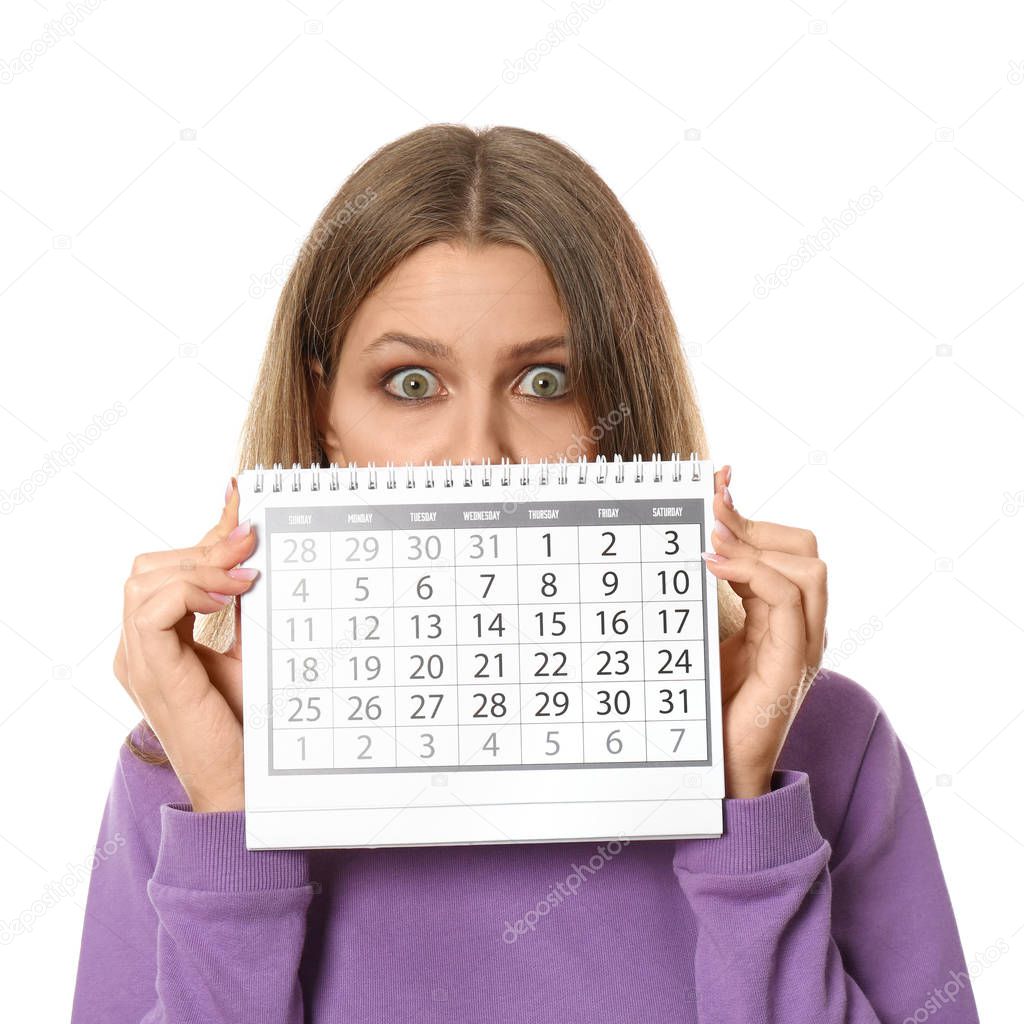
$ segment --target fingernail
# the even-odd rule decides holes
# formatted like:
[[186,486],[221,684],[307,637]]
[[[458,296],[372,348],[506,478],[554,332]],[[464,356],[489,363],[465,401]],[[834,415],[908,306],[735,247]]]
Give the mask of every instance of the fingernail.
[[723,498],[726,504],[730,509],[734,509],[733,499],[729,490],[728,486],[723,486]]
[[227,539],[231,542],[235,542],[244,538],[250,533],[251,527],[251,522],[246,520],[234,528],[229,534]]
[[228,575],[234,578],[242,580],[252,580],[258,575],[259,570],[255,568],[236,567],[228,570]]
[[217,592],[208,592],[211,597],[225,604],[229,603],[233,601],[233,595],[229,595]]
[[701,557],[706,561],[719,562],[723,562],[727,560],[727,557],[714,552],[701,552]]
[[732,482],[731,481],[732,469],[731,464],[727,466],[725,476],[725,486]]
[[234,477],[231,477],[227,486],[225,497],[225,506],[230,502],[233,495],[234,485]]
[[731,530],[723,523],[716,519],[714,521],[713,530],[718,532],[721,536],[723,540],[727,541],[734,540],[735,536]]

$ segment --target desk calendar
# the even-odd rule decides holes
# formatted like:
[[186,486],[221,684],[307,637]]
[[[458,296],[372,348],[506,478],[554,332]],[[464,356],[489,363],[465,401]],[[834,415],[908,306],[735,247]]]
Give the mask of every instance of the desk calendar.
[[238,475],[241,519],[251,519],[258,540],[246,564],[262,571],[238,605],[242,623],[246,839],[248,849],[394,846],[721,836],[724,789],[716,581],[701,560],[713,523],[713,463],[692,458],[586,461],[302,466],[247,469]]

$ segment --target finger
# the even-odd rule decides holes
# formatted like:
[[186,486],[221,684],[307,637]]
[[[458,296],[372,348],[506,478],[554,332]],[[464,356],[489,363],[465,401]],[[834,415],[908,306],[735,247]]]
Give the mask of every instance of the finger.
[[[817,539],[811,531],[769,522],[749,520],[739,514],[726,498],[728,481],[724,481],[720,487],[717,483],[714,504],[716,519],[732,532],[737,541],[749,549],[756,548],[765,553],[771,551],[810,559],[810,563],[805,563],[798,567],[793,563],[772,559],[773,566],[792,578],[801,587],[806,610],[808,639],[808,660],[817,665],[824,653],[826,637],[824,620],[827,612],[827,566],[818,557]],[[748,594],[734,586],[742,598]],[[731,554],[722,546],[723,554]],[[713,541],[716,550],[720,550],[719,545]],[[713,538],[719,532],[714,529]]]
[[[193,570],[184,571],[175,576],[165,577],[162,570],[157,570],[150,574],[145,574],[137,579],[133,599],[136,610],[126,615],[126,624],[146,607],[146,602],[162,589],[174,585],[179,579],[197,587],[214,597],[221,595],[233,598],[251,586],[253,570],[236,568],[225,570],[207,566],[198,566]],[[197,652],[206,645],[197,642],[194,634],[195,614],[191,610],[172,625],[182,645],[187,645]],[[235,602],[231,600],[218,604],[214,610],[221,611]],[[145,593],[147,597],[139,599],[137,595]]]
[[139,605],[161,589],[168,586],[181,579],[200,587],[209,592],[235,595],[245,591],[258,574],[258,570],[247,567],[235,567],[225,568],[215,565],[191,563],[182,566],[173,572],[159,569],[149,573],[144,573],[132,578],[132,587],[133,595],[140,598]]
[[[732,534],[726,535],[717,527],[712,531],[711,538],[715,551],[729,558],[750,558],[759,560],[792,582],[799,588],[805,617],[805,630],[807,638],[807,659],[809,664],[818,665],[824,652],[825,619],[827,614],[827,564],[819,558],[793,554],[784,551],[759,549]],[[750,597],[749,589],[742,590],[733,585],[740,597]]]
[[[154,592],[181,576],[191,576],[193,582],[214,581],[207,589],[225,592],[220,582],[227,578],[226,571],[234,567],[251,552],[254,537],[251,530],[235,538],[230,536],[207,549],[187,549],[164,553],[172,557],[165,561],[161,559],[157,567],[148,570],[144,568],[149,560],[144,555],[136,559],[136,567],[126,582],[123,618],[126,623]],[[175,626],[183,642],[192,643],[195,617],[190,614],[184,616]],[[252,574],[240,571],[238,578],[243,579]],[[228,587],[226,592],[233,593],[237,592]]]
[[[251,554],[254,538],[253,532],[249,530],[232,539],[230,530],[227,536],[214,542],[212,546],[168,550],[140,555],[134,560],[132,574],[125,586],[125,603],[122,618],[127,623],[141,603],[151,596],[154,589],[178,573],[190,571],[199,564],[215,565],[224,570],[236,565]],[[139,703],[130,684],[128,656],[123,630],[114,662],[115,676],[135,702]],[[174,625],[174,630],[182,644],[186,644],[195,649],[203,646],[195,641],[195,614],[188,611]],[[227,504],[231,507],[227,522],[237,520],[238,504],[236,487],[232,477],[232,486],[237,496]],[[224,586],[217,589],[234,593],[230,587]],[[163,579],[153,573],[164,572]],[[214,610],[223,610],[224,604]]]
[[756,548],[777,550],[810,557],[818,557],[817,538],[811,531],[772,522],[747,519],[730,506],[731,495],[726,484],[716,488],[713,505],[715,518],[724,523],[738,536]]
[[718,578],[743,585],[767,607],[768,627],[767,636],[775,658],[783,668],[807,672],[807,639],[801,591],[795,583],[762,560],[749,557],[738,557],[718,562],[706,560],[709,569]]
[[251,548],[243,543],[240,549],[238,545],[245,540],[250,546],[253,539],[251,528],[231,536],[239,524],[235,524],[227,533],[221,536],[213,530],[209,531],[205,539],[210,537],[209,543],[183,548],[144,553],[135,558],[132,569],[132,575],[163,569],[187,568],[194,564],[219,564],[226,568],[231,566],[223,563],[223,559],[241,550],[233,564],[243,560],[251,555]]
[[[195,562],[183,563],[180,551],[171,550],[166,552],[153,553],[153,557],[141,555],[135,559],[131,574],[125,584],[122,617],[122,628],[114,663],[115,676],[142,711],[131,683],[128,654],[124,628],[139,606],[161,582],[160,571],[169,577],[173,568],[181,569],[190,566]],[[192,643],[194,638],[195,615],[190,612],[174,625],[182,643]],[[155,567],[148,570],[142,568],[148,564]]]
[[[132,572],[149,572],[156,569],[174,565],[183,560],[203,561],[211,548],[228,538],[232,529],[239,525],[239,507],[238,488],[236,487],[232,498],[224,507],[220,517],[216,524],[206,531],[198,544],[187,548],[171,548],[160,551],[148,551],[136,557],[132,565]],[[235,477],[231,477],[232,484]]]
[[181,577],[157,590],[139,606],[125,626],[130,680],[142,702],[147,703],[147,696],[157,696],[162,703],[183,706],[204,698],[207,679],[192,672],[178,672],[172,676],[168,674],[170,669],[177,669],[181,664],[182,646],[175,628],[177,622],[188,613],[210,614],[223,608],[225,604],[205,590]]
[[[235,595],[244,592],[250,585],[254,577],[253,570],[224,566],[236,564],[239,551],[245,551],[245,543],[250,537],[238,542],[225,541],[221,543],[229,552],[234,542],[235,553],[221,556],[222,565],[201,564],[180,558],[174,566],[133,574],[125,584],[125,602],[123,618],[126,629],[153,596],[179,579],[184,579],[207,592]],[[181,642],[194,646],[194,612],[189,610],[172,625]],[[128,656],[123,629],[115,664],[115,672],[126,689],[129,681]],[[223,610],[224,603],[218,603],[213,610]]]
[[[149,571],[154,574],[162,572],[166,574],[166,579],[171,579],[174,570],[186,574],[194,570],[199,563],[198,559],[204,556],[208,557],[207,549],[186,549],[177,553],[181,556],[176,563],[169,563]],[[196,646],[195,633],[195,615],[190,613],[182,618],[175,626],[177,632],[182,643],[194,647]],[[219,587],[204,587],[208,590],[213,589],[219,592],[225,588]],[[158,577],[154,575],[153,580],[158,584]]]

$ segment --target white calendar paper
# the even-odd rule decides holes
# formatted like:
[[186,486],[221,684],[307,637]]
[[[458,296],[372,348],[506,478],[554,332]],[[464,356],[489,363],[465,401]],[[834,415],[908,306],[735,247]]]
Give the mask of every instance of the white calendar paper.
[[695,459],[620,459],[611,460],[312,467],[259,467],[239,473],[240,519],[251,519],[258,538],[249,565],[262,571],[240,602],[242,620],[246,839],[248,849],[397,846],[720,836],[724,790],[716,581],[701,560],[713,523],[713,463]]

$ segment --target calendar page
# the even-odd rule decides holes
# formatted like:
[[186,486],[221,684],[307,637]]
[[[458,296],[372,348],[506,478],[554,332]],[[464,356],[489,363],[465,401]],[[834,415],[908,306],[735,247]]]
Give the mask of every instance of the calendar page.
[[242,620],[246,842],[249,849],[568,841],[721,836],[724,789],[716,581],[701,560],[713,523],[713,464],[695,459],[622,459],[613,460],[309,467],[258,467],[239,473],[240,519],[251,518],[258,540],[246,563],[262,571],[239,604]]

